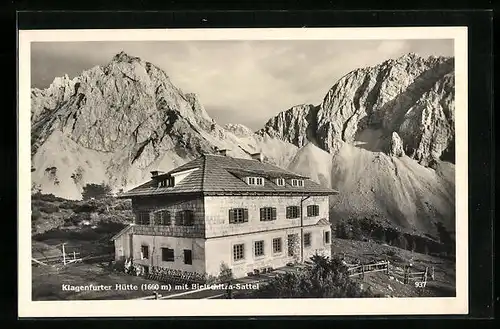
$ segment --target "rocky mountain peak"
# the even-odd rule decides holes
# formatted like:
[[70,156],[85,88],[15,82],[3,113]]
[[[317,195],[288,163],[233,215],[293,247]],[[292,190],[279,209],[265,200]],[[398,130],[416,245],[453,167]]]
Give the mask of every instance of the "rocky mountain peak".
[[112,61],[117,62],[124,62],[131,63],[135,61],[140,61],[142,60],[138,57],[129,55],[123,51],[120,51],[122,52],[116,54],[112,59]]
[[254,133],[251,129],[242,124],[237,124],[229,123],[223,126],[223,128],[228,131],[233,133],[234,134],[239,137],[248,137],[253,135]]
[[390,150],[394,131],[405,146],[405,153],[425,166],[439,159],[447,160],[454,140],[454,59],[449,57],[430,57],[426,59],[411,52],[396,59],[390,59],[376,66],[357,69],[347,74],[336,82],[318,106],[308,105],[299,106],[280,113],[269,121],[259,133],[278,137],[300,147],[310,141],[329,153],[335,154],[344,142],[362,146],[372,151]]

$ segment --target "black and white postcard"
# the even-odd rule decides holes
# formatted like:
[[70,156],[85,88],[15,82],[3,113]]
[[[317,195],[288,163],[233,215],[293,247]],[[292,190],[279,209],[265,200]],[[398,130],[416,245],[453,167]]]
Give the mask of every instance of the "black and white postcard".
[[468,309],[467,144],[467,28],[460,27],[389,28],[85,30],[19,31],[19,316],[135,316],[465,314]]

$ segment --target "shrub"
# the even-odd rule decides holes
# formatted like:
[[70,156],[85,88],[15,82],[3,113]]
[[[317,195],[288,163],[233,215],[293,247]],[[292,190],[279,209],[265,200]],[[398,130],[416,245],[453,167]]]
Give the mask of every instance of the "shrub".
[[376,296],[369,290],[362,290],[360,286],[349,278],[347,267],[342,262],[340,258],[336,257],[331,259],[320,255],[316,255],[310,258],[313,264],[298,272],[290,272],[278,275],[272,279],[260,289],[250,293],[251,297],[264,298],[345,298],[372,297]]
[[36,221],[42,217],[42,213],[37,209],[33,209],[31,215],[32,222],[35,221]]
[[76,213],[65,219],[65,225],[78,225],[84,221],[90,221],[91,218],[89,213]]
[[75,206],[73,210],[77,213],[83,213],[83,212],[87,213],[92,212],[96,212],[98,208],[98,207],[94,202],[90,201],[91,202],[85,202],[77,204]]
[[96,199],[100,199],[111,196],[110,195],[112,190],[110,186],[105,184],[106,183],[98,184],[91,183],[86,185],[83,188],[82,196],[83,200],[88,200],[92,198]]
[[224,282],[231,281],[234,277],[231,268],[229,268],[223,261],[220,266],[220,272],[218,276],[218,281],[220,282]]
[[59,208],[57,205],[49,203],[45,203],[45,204],[40,206],[39,209],[42,212],[49,214],[60,211],[59,210]]

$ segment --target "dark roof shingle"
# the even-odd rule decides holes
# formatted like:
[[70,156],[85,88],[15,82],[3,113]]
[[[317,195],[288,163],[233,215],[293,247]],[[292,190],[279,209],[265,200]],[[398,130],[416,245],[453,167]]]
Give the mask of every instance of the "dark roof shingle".
[[[192,169],[198,168],[173,187],[158,187],[154,179],[125,193],[119,195],[120,199],[133,196],[148,195],[190,193],[198,192],[203,193],[231,194],[236,193],[270,193],[319,194],[338,194],[335,190],[324,187],[305,177],[271,164],[251,159],[243,159],[217,155],[210,155],[206,154],[174,169],[164,174],[158,175],[158,178],[167,177],[173,174]],[[279,177],[287,179],[293,178],[304,179],[304,187],[290,186],[289,181],[285,181],[285,186],[278,186],[271,180]],[[265,178],[264,186],[248,185],[243,179],[248,176],[257,176]]]

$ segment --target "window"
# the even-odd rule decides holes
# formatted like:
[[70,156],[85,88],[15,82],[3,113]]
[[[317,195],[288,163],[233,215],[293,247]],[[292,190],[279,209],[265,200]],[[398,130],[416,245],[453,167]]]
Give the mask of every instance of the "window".
[[310,247],[311,245],[311,233],[304,233],[304,247]]
[[325,231],[324,234],[324,242],[325,244],[329,244],[330,242],[330,231]]
[[234,261],[243,260],[244,258],[244,244],[237,244],[233,246],[233,259]]
[[275,181],[276,185],[280,186],[284,186],[285,184],[285,180],[282,178],[277,178]]
[[161,210],[161,211],[156,212],[154,216],[154,221],[155,225],[164,225],[168,226],[171,225],[171,215],[169,211],[165,210]]
[[229,223],[241,223],[248,222],[248,209],[240,208],[236,208],[234,209],[230,209],[229,212]]
[[298,218],[300,215],[300,208],[297,206],[290,206],[286,208],[286,218],[291,219]]
[[295,187],[303,187],[304,185],[304,181],[300,179],[292,179],[291,181],[291,185]]
[[311,205],[307,206],[307,215],[308,217],[312,217],[319,216],[319,206],[317,205]]
[[260,220],[263,221],[271,221],[276,220],[276,208],[266,207],[260,209]]
[[172,177],[170,178],[165,178],[160,180],[158,184],[158,187],[173,187],[174,185],[174,178]]
[[162,261],[170,262],[174,262],[174,249],[166,248],[161,248],[162,254]]
[[184,253],[184,264],[192,265],[192,251],[190,250],[186,250],[185,248]]
[[296,234],[291,234],[287,236],[288,250],[288,256],[290,257],[295,256],[295,253],[297,245],[298,239],[298,235]]
[[280,238],[274,238],[272,242],[273,244],[273,253],[277,254],[282,252],[282,239]]
[[177,212],[176,217],[176,224],[182,226],[193,226],[194,224],[194,214],[192,210],[185,210]]
[[264,179],[261,177],[247,177],[247,183],[250,185],[258,185],[263,186],[264,184]]
[[142,245],[141,248],[141,259],[149,259],[149,247],[146,245]]
[[149,212],[139,212],[137,216],[137,223],[140,225],[149,225],[150,223],[150,216]]
[[254,246],[255,246],[254,250],[254,254],[256,257],[263,256],[264,256],[264,241],[262,240],[258,241],[255,241]]

